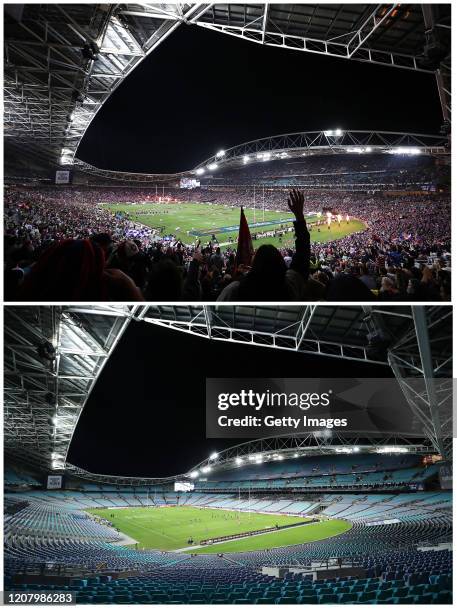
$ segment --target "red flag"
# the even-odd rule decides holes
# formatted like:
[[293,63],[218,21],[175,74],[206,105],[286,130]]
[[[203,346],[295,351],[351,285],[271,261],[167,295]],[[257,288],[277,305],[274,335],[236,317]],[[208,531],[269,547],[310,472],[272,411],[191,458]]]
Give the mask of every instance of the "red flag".
[[254,251],[252,243],[252,240],[249,228],[244,212],[243,207],[241,207],[238,241],[236,259],[236,266],[245,265],[250,266],[251,264]]

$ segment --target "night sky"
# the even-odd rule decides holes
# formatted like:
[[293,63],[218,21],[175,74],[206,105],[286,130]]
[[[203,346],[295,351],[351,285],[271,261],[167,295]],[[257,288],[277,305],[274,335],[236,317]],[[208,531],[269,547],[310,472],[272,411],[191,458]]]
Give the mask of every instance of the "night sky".
[[182,25],[145,59],[117,89],[95,117],[78,150],[78,157],[99,167],[115,170],[147,172],[171,172],[188,170],[217,152],[248,140],[289,132],[340,128],[414,132],[438,134],[442,119],[435,79],[432,75],[263,46],[197,27]]
[[349,361],[323,358],[286,351],[213,341],[142,322],[131,322],[99,378],[80,419],[71,445],[68,461],[95,473],[157,477],[172,475],[185,472],[212,453],[248,440],[205,439],[205,377],[296,377],[301,378],[324,377],[392,377],[390,368]]

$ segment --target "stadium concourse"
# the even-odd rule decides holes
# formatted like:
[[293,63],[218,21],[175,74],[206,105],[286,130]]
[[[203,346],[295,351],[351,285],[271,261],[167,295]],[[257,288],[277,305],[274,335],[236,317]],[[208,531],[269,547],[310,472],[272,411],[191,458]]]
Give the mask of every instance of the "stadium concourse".
[[[11,182],[5,193],[5,296],[7,300],[76,301],[106,301],[251,300],[334,300],[433,301],[450,299],[450,217],[449,166],[430,155],[352,153],[342,154],[313,155],[289,163],[287,156],[274,160],[254,160],[247,166],[222,168],[212,176],[203,178],[191,189],[180,188],[173,183],[144,187],[130,185],[98,187],[90,183],[58,188]],[[224,233],[176,236],[179,227],[163,228],[157,219],[149,226],[143,215],[163,210],[164,201],[172,208],[179,203],[201,204],[240,208],[288,213],[289,223],[269,229],[251,227],[255,253],[250,265],[237,265],[236,238],[224,243]],[[334,228],[338,215],[360,221],[362,229],[337,239],[320,240],[320,225],[297,223],[293,224],[288,200],[290,188],[303,192],[302,212],[323,217],[331,213]],[[100,203],[124,204],[120,213]],[[256,249],[256,240],[270,241],[277,246],[263,244]]]
[[[45,490],[44,475],[9,461],[5,474],[5,589],[23,592],[42,589],[75,592],[77,603],[91,604],[116,603],[182,603],[201,604],[323,603],[451,604],[452,526],[451,491],[441,489],[443,460],[417,441],[397,441],[395,446],[360,440],[360,447],[341,444],[338,440],[315,444],[278,452],[249,453],[249,442],[237,448],[235,459],[228,459],[230,452],[209,458],[201,469],[167,479],[140,479],[94,475],[67,464],[63,490]],[[143,533],[153,530],[147,517],[157,511],[173,513],[201,508],[197,524],[210,528],[216,512],[225,511],[225,531],[220,532],[221,543],[199,550],[197,541],[183,551],[140,546],[115,527],[118,515],[140,508],[144,518]],[[268,539],[310,527],[278,527],[278,519],[288,516],[296,523],[308,517],[323,527],[334,522],[346,523],[347,528],[338,535],[316,537],[314,541],[284,545]],[[272,527],[262,535],[237,534],[238,516],[271,516]],[[197,527],[191,520],[184,526],[186,535]],[[167,528],[164,521],[158,534]],[[264,539],[261,545],[255,545],[258,538]]]

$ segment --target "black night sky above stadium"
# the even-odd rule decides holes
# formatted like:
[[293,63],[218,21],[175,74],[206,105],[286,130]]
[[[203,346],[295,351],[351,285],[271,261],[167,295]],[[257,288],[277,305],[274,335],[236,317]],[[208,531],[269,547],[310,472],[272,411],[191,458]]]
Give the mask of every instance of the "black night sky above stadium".
[[219,451],[247,440],[207,439],[205,431],[205,385],[207,377],[240,378],[294,377],[298,378],[345,377],[391,377],[393,372],[387,367],[284,351],[209,340],[142,322],[131,322],[99,378],[79,421],[70,449],[68,462],[97,473],[156,477],[172,475],[185,472],[215,451]]
[[174,32],[137,67],[98,113],[79,147],[78,157],[99,167],[115,170],[147,172],[171,172],[188,170],[218,151],[249,140],[290,132],[332,129],[377,130],[439,134],[442,118],[436,84],[432,75],[262,46],[201,28],[183,25]]

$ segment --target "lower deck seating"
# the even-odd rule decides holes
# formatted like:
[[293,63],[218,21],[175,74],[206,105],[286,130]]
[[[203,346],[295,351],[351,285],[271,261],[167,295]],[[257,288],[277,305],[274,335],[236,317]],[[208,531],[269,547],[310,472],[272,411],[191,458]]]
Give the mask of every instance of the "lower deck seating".
[[[184,569],[177,566],[170,568],[162,568],[143,576],[114,580],[103,577],[74,580],[72,585],[62,590],[74,590],[78,604],[128,604],[132,603],[177,604],[334,604],[450,604],[452,600],[451,573],[427,576],[423,573],[412,573],[403,579],[365,578],[346,578],[338,580],[313,580],[298,574],[288,573],[284,579],[263,575],[255,571],[232,567],[227,562],[223,568],[212,568],[203,573],[190,568]],[[37,590],[37,585],[21,585],[19,591]],[[58,591],[63,587],[53,587]]]

